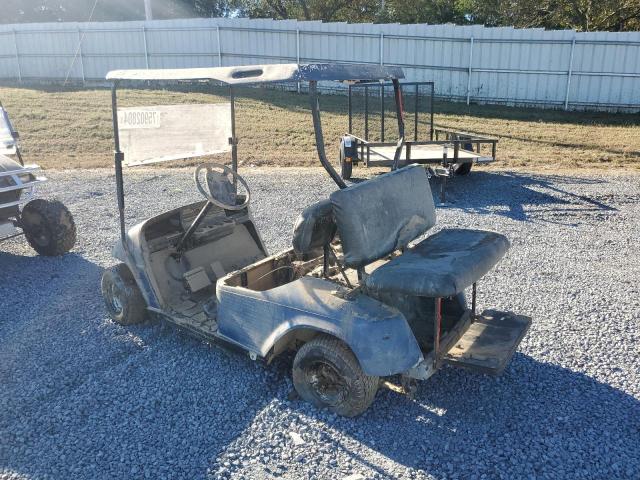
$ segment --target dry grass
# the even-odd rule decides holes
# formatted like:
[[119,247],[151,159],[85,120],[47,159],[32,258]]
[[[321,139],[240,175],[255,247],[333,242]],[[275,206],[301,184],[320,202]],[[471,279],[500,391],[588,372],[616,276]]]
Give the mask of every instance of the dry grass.
[[[460,103],[440,102],[435,105],[437,125],[498,137],[498,166],[523,167],[530,169],[556,168],[569,169],[607,166],[640,169],[640,115],[571,112],[474,105],[469,107]],[[23,88],[1,87],[0,96],[22,138],[23,150],[27,160],[49,168],[103,167],[112,164],[112,146],[110,93],[107,89]],[[317,165],[310,112],[306,95],[263,89],[245,89],[240,91],[237,103],[237,133],[240,140],[239,157],[244,165],[286,166]],[[346,97],[336,95],[324,95],[321,100],[323,111],[323,124],[328,154],[336,154],[338,137],[347,130]],[[122,106],[181,103],[192,103],[212,101],[212,94],[202,92],[185,94],[175,91],[123,90],[120,97]],[[213,96],[213,101],[224,101],[224,90],[216,89]]]

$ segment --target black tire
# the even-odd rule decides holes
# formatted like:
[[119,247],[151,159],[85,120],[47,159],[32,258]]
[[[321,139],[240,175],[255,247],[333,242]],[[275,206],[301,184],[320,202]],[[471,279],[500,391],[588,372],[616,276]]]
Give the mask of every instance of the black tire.
[[340,416],[353,417],[362,413],[370,406],[374,399],[379,385],[379,378],[365,374],[361,368],[355,356],[348,346],[338,339],[327,335],[321,335],[309,341],[300,348],[295,357],[293,365],[293,382],[296,390],[302,399],[311,403],[319,408],[327,408]]
[[106,308],[112,320],[121,325],[130,325],[139,323],[145,320],[146,314],[146,304],[141,292],[134,279],[128,267],[123,264],[119,264],[109,269],[105,270],[102,276],[101,288]]
[[351,179],[352,173],[352,166],[353,166],[351,161],[347,162],[345,160],[344,153],[341,147],[340,150],[340,158],[341,176],[344,180],[348,180]]
[[59,201],[53,200],[36,199],[27,203],[22,210],[20,217],[21,226],[28,242],[37,253],[48,256],[55,256],[65,254],[74,246],[76,239],[76,227],[72,216],[68,209]]
[[457,175],[468,175],[472,168],[473,163],[469,162],[464,162],[466,163],[461,163],[454,165],[454,173]]

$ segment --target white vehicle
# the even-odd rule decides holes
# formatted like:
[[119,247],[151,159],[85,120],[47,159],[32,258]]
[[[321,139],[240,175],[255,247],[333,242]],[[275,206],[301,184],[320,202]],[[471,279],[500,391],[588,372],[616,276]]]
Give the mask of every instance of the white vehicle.
[[68,252],[75,245],[76,235],[76,227],[72,216],[68,209],[59,201],[36,198],[36,187],[48,180],[41,173],[39,166],[34,164],[25,165],[20,150],[19,135],[13,128],[6,111],[0,102],[0,242],[4,240],[24,234],[27,240],[38,254],[50,256],[61,255]]

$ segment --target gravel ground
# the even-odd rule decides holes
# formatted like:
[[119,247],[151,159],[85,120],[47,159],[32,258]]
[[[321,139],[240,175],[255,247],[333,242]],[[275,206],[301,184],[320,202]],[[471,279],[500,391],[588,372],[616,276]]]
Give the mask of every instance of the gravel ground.
[[[479,478],[640,478],[640,263],[637,258],[640,229],[640,176],[574,177],[502,172],[478,172],[450,183],[448,204],[438,209],[439,225],[487,228],[506,233],[514,244],[507,256],[479,287],[479,306],[492,306],[532,315],[534,324],[505,373],[498,379],[447,367],[420,386],[414,401],[387,390],[380,391],[373,406],[361,418],[345,419],[314,410],[296,399],[291,401],[290,358],[266,367],[241,355],[208,345],[154,321],[125,329],[108,320],[98,287],[102,270],[113,263],[109,250],[118,236],[113,174],[110,170],[52,172],[42,194],[60,197],[75,214],[80,239],[73,253],[61,258],[35,257],[23,240],[2,243],[0,290],[0,478],[112,479],[117,478],[320,478]],[[253,212],[270,252],[288,247],[293,220],[304,205],[329,194],[333,186],[320,170],[282,170],[244,172],[254,192]],[[164,209],[197,199],[189,170],[127,171],[128,223],[132,223]]]

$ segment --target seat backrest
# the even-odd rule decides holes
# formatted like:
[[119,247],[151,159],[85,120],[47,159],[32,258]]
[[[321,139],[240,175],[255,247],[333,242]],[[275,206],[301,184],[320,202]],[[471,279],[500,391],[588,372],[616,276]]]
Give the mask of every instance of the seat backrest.
[[387,255],[396,250],[406,247],[408,243],[424,233],[434,225],[436,220],[435,208],[427,175],[423,167],[416,165],[411,165],[332,193],[330,197],[344,255],[344,262],[347,266],[356,268],[364,266]]
[[331,202],[327,199],[311,205],[306,208],[299,216],[294,227],[292,244],[296,253],[301,254],[309,253],[331,242],[335,235],[337,228],[333,218],[333,212]]

